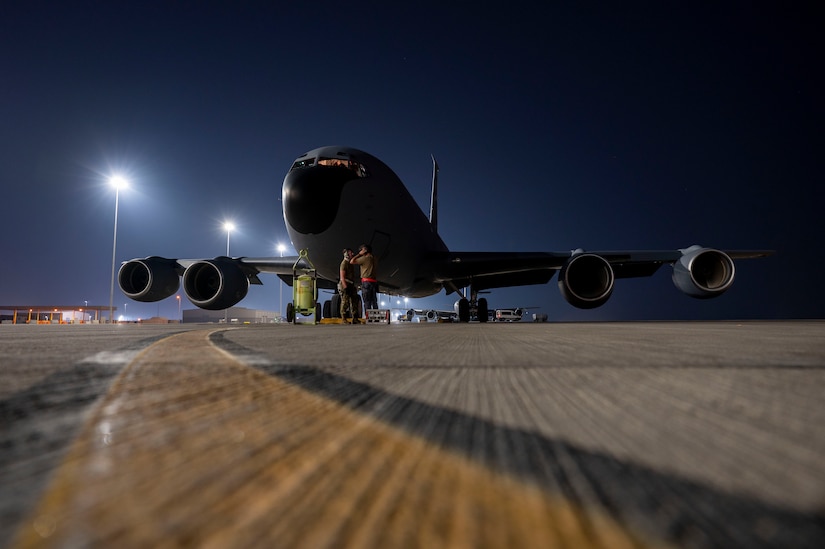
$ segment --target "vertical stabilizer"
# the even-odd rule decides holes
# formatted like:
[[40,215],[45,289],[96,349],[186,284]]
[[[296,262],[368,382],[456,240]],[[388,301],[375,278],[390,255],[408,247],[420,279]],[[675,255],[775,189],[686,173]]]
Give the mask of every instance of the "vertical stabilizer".
[[432,188],[431,191],[431,201],[429,217],[432,232],[437,234],[438,230],[438,211],[437,194],[438,174],[439,168],[434,156],[431,155],[433,162]]

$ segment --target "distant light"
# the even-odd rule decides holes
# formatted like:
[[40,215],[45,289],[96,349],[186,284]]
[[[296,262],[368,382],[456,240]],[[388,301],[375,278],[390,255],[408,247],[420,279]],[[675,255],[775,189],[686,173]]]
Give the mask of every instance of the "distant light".
[[226,231],[229,232],[234,231],[235,227],[235,225],[231,222],[230,221],[226,221],[223,226]]
[[127,179],[120,175],[115,175],[109,178],[109,182],[111,186],[118,190],[127,188],[130,185]]
[[286,246],[283,244],[279,243],[277,246],[277,251],[282,254],[286,251]]

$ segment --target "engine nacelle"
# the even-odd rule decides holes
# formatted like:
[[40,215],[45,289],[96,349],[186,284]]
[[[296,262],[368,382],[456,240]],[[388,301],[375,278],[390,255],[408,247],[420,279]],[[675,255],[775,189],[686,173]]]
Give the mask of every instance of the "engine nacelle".
[[692,246],[682,251],[683,255],[673,266],[672,279],[677,288],[689,296],[703,299],[717,297],[726,291],[733,283],[735,271],[733,260],[726,254],[718,250],[705,248],[698,246]]
[[599,255],[584,253],[577,253],[570,258],[559,274],[558,285],[563,296],[571,305],[583,309],[589,309],[601,306],[608,300],[612,293],[615,278],[613,270],[608,261]]
[[180,282],[180,268],[175,260],[152,256],[144,259],[127,261],[120,268],[118,272],[118,284],[123,293],[131,299],[142,302],[153,302],[162,300],[169,297],[179,290]]
[[249,280],[236,261],[224,256],[209,260],[204,260],[193,263],[185,271],[183,275],[183,288],[189,300],[198,307],[209,310],[219,310],[228,308],[235,305],[246,296],[249,288]]

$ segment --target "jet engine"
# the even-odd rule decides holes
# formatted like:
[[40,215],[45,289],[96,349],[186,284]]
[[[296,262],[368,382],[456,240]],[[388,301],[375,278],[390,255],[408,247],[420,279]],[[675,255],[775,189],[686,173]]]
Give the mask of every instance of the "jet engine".
[[695,246],[683,250],[683,255],[673,266],[672,280],[678,289],[690,296],[703,299],[716,297],[720,295],[730,287],[734,279],[735,270],[733,261],[728,255],[721,251]]
[[225,256],[221,256],[211,260],[201,260],[190,265],[183,274],[183,285],[184,291],[191,302],[198,307],[209,310],[219,310],[228,308],[235,305],[246,296],[249,288],[249,280],[237,262]]
[[180,268],[175,260],[152,256],[144,259],[127,261],[121,266],[118,272],[118,284],[125,295],[134,300],[142,302],[155,302],[166,298],[178,291],[180,284]]
[[601,306],[608,300],[612,293],[615,278],[613,270],[608,261],[597,255],[580,252],[574,254],[560,271],[558,283],[562,295],[571,305],[583,309],[589,309]]

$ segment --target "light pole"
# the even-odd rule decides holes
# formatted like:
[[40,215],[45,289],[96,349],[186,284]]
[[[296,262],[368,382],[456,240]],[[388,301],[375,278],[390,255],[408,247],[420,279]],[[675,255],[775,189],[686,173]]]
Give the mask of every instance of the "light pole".
[[181,313],[181,299],[179,293],[177,296],[176,294],[176,298],[178,306],[178,318],[179,322],[182,322]]
[[[226,256],[229,257],[230,255],[230,235],[231,231],[233,231],[235,227],[233,223],[229,221],[225,221],[223,226],[226,231],[227,235]],[[225,309],[225,320],[224,318],[225,323],[228,323],[228,309]]]
[[227,220],[224,224],[224,228],[227,233],[227,239],[226,254],[228,258],[230,251],[230,234],[235,228],[234,224]]
[[[283,289],[283,281],[279,279],[279,315],[283,315],[283,301],[282,297]],[[281,259],[286,249],[285,245],[280,243],[277,245],[277,249],[280,254]]]
[[114,288],[115,266],[116,248],[117,226],[118,214],[119,194],[120,188],[128,188],[128,181],[120,175],[110,177],[109,182],[116,190],[116,194],[114,216],[113,247],[112,255],[111,276],[109,311],[109,323],[113,324],[113,302]]

